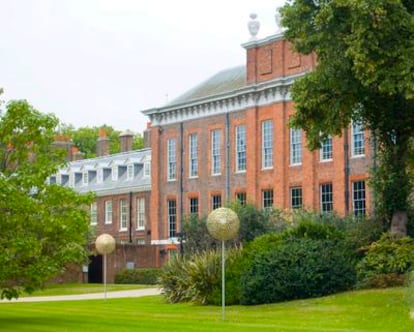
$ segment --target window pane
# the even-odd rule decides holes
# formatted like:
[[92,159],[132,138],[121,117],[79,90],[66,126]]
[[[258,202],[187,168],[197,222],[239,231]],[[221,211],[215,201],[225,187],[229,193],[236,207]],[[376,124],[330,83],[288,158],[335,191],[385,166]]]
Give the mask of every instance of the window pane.
[[353,212],[355,216],[364,216],[366,213],[366,202],[365,181],[355,181],[357,182],[353,182],[352,186],[353,194]]
[[291,191],[291,208],[294,209],[302,208],[302,188],[300,187],[292,187],[290,191]]
[[329,183],[328,184],[324,184],[320,185],[320,193],[321,211],[322,213],[329,212],[333,211],[333,196],[332,185],[333,184]]
[[217,175],[221,173],[221,131],[219,130],[213,130],[211,133],[211,154],[212,158],[211,167],[211,174],[213,175]]
[[262,207],[265,209],[272,208],[273,206],[273,190],[263,190],[262,193]]
[[175,180],[176,178],[176,140],[174,139],[168,139],[167,144],[167,170],[167,174],[168,180]]
[[168,200],[167,204],[168,212],[168,227],[169,237],[175,237],[176,235],[177,217],[176,212],[176,200]]
[[267,120],[262,122],[262,168],[269,168],[273,167],[273,124],[272,120]]
[[331,160],[333,155],[332,154],[332,138],[330,135],[322,144],[320,152],[320,160]]
[[246,169],[246,139],[245,126],[239,126],[237,127],[236,128],[236,171],[245,171]]
[[192,177],[196,177],[198,174],[198,144],[197,135],[193,134],[189,136],[189,176]]
[[291,165],[300,164],[302,161],[302,150],[301,135],[301,131],[300,129],[290,128],[290,163]]
[[353,122],[352,125],[352,154],[353,156],[364,155],[365,153],[364,139],[364,135],[363,126],[357,122]]

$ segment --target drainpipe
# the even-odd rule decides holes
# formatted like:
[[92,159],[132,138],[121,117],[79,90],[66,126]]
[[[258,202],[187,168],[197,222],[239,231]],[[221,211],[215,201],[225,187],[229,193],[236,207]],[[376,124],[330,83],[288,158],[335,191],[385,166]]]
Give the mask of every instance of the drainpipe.
[[345,211],[345,215],[348,216],[349,214],[349,198],[350,200],[349,193],[349,174],[350,170],[349,161],[349,145],[348,128],[345,128],[344,133],[344,197]]
[[183,122],[180,122],[180,161],[179,159],[180,164],[180,168],[179,183],[178,182],[179,188],[179,195],[178,199],[179,199],[180,219],[180,231],[182,231],[183,209],[184,211],[183,204],[183,190],[184,192],[183,183],[183,172],[184,174],[183,159],[184,150],[183,133],[184,129],[183,128]]
[[132,197],[133,193],[131,192],[129,192],[129,243],[132,243]]
[[225,117],[225,150],[226,159],[225,180],[225,202],[228,202],[230,197],[230,125],[229,114],[230,113],[226,112]]

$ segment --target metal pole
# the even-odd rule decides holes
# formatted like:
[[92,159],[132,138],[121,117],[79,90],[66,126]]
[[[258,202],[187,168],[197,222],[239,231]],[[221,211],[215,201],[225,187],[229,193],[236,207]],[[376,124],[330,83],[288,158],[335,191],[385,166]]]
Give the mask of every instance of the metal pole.
[[104,277],[103,275],[104,279],[104,298],[106,301],[107,295],[107,291],[106,287],[107,279],[106,281],[107,269],[107,256],[108,255],[104,254]]
[[225,318],[225,243],[223,239],[222,241],[222,319],[224,322]]

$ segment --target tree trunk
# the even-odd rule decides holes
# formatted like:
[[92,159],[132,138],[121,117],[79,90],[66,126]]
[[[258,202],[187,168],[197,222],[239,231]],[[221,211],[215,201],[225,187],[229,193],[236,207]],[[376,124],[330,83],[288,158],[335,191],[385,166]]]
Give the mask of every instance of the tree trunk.
[[390,232],[395,233],[398,237],[402,237],[407,236],[407,226],[408,216],[406,211],[397,211],[393,213],[393,214],[391,222],[391,227]]

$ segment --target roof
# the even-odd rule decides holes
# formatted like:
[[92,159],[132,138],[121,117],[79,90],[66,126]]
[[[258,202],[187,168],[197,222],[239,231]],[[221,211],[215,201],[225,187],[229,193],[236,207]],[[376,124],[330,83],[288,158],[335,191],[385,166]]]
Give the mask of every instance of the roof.
[[[69,174],[79,174],[75,181],[74,190],[83,193],[91,191],[96,193],[98,196],[103,195],[116,194],[129,192],[146,191],[150,190],[151,186],[151,177],[144,174],[144,164],[151,161],[151,149],[141,149],[99,157],[69,162],[63,169],[58,171],[59,174],[69,176]],[[93,172],[89,174],[88,184],[84,185],[81,180],[80,176],[84,171]],[[134,165],[133,178],[127,177],[127,165]],[[113,167],[118,167],[116,180],[113,180],[111,174]],[[98,182],[98,169],[103,173],[102,180]],[[68,186],[69,182],[65,181],[62,185]]]
[[200,84],[196,86],[177,98],[168,103],[167,106],[171,106],[173,105],[180,104],[199,99],[236,90],[246,85],[246,69],[244,65],[235,67],[223,70],[217,73],[211,77]]

